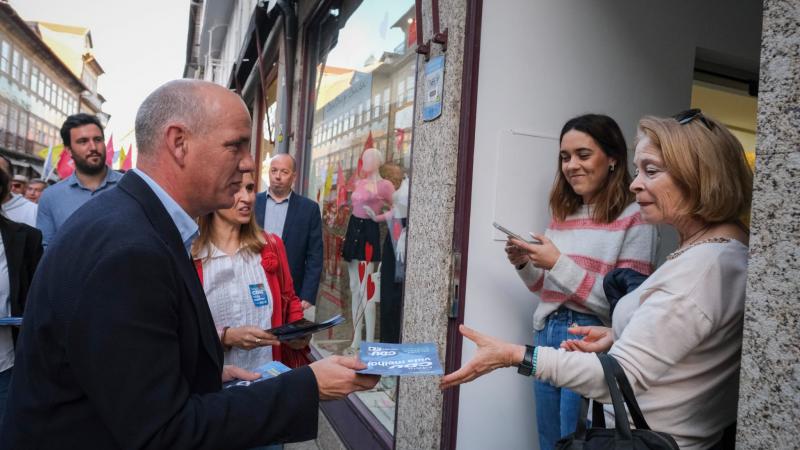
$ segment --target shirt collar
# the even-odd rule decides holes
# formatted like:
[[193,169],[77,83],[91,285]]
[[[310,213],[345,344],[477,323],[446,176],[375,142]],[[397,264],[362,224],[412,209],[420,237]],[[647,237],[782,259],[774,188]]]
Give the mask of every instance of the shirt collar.
[[[122,178],[122,174],[106,166],[106,176],[96,190],[100,190],[104,188],[107,184],[115,184]],[[78,186],[83,189],[88,189],[81,184],[79,179],[77,176],[77,171],[73,171],[72,175],[67,179],[70,186]]]
[[188,254],[190,254],[191,247],[194,240],[198,234],[198,226],[194,219],[188,215],[166,191],[144,172],[138,169],[132,169],[133,172],[145,181],[162,203],[178,229],[185,248]]
[[266,194],[269,199],[271,199],[274,203],[279,204],[286,202],[289,202],[290,199],[293,194],[293,191],[290,191],[289,195],[286,198],[279,202],[274,198],[269,189],[267,189]]

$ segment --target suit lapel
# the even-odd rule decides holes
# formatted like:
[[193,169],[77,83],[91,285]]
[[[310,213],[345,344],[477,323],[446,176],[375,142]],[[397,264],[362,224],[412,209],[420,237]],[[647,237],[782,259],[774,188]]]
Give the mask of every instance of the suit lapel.
[[298,210],[300,202],[298,202],[296,198],[297,194],[293,192],[290,197],[286,217],[283,228],[282,233],[281,239],[284,241],[284,245],[286,245],[286,241],[291,229],[293,228],[296,217],[299,212]]
[[223,355],[222,348],[215,330],[214,324],[203,289],[194,266],[184,247],[180,234],[174,222],[167,212],[160,200],[145,182],[133,172],[128,172],[117,185],[134,197],[144,210],[154,228],[168,249],[189,292],[198,319],[200,333],[204,346],[212,360],[221,370]]

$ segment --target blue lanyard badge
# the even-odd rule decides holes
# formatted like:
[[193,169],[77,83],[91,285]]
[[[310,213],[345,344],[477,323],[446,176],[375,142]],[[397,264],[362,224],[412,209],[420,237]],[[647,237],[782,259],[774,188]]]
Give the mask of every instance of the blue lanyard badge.
[[257,307],[261,307],[266,306],[270,303],[263,283],[259,283],[257,284],[249,284],[249,291],[254,304]]

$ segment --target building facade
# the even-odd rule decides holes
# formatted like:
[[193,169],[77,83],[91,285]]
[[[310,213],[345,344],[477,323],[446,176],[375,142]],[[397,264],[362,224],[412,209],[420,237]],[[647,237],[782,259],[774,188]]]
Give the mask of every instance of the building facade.
[[104,72],[91,53],[91,36],[87,29],[53,24],[25,22],[7,2],[0,2],[0,101],[0,151],[12,161],[15,172],[31,177],[42,177],[43,158],[37,154],[41,149],[62,143],[58,131],[68,115],[83,112],[97,115],[106,123],[109,116],[102,112],[103,97],[97,93],[97,78]]
[[[461,322],[511,341],[530,343],[533,301],[504,259],[502,239],[489,226],[495,220],[518,230],[542,230],[547,222],[547,196],[557,165],[558,132],[565,119],[586,112],[603,112],[615,117],[632,143],[638,118],[646,114],[667,115],[691,107],[701,107],[731,128],[755,161],[756,174],[742,380],[739,438],[740,448],[770,448],[765,433],[789,447],[792,431],[777,424],[798,422],[798,385],[790,380],[798,368],[796,313],[800,214],[795,203],[800,123],[790,103],[800,91],[796,64],[783,63],[797,59],[797,11],[782,1],[712,1],[680,6],[625,0],[612,5],[519,0],[490,6],[481,0],[399,1],[366,0],[192,1],[184,77],[210,80],[241,93],[253,116],[253,154],[260,163],[259,190],[267,189],[266,169],[269,156],[288,151],[297,159],[299,176],[294,190],[318,202],[323,219],[324,271],[315,313],[319,321],[340,313],[350,320],[311,341],[313,356],[356,353],[361,341],[435,342],[448,373],[472,356],[475,349],[455,331]],[[372,391],[321,405],[319,448],[421,449],[536,448],[535,410],[530,381],[507,369],[442,394],[435,378],[386,379]],[[354,220],[354,199],[366,149],[375,149],[383,164],[380,175],[394,186],[393,198],[384,204],[398,220],[380,224],[380,254],[366,269],[380,285],[354,283],[353,265],[342,258],[348,221]],[[779,395],[757,381],[765,373],[785,380]],[[659,249],[662,255],[674,248],[675,240],[665,229]],[[780,261],[781,270],[773,270],[766,261]]]

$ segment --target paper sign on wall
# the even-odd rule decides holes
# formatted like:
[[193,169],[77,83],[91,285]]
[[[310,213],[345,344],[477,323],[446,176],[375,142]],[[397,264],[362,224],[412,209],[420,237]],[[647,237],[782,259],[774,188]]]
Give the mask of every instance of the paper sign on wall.
[[440,116],[442,111],[444,70],[445,64],[445,58],[443,54],[432,58],[425,64],[424,96],[422,117],[424,121],[430,121],[434,120]]

